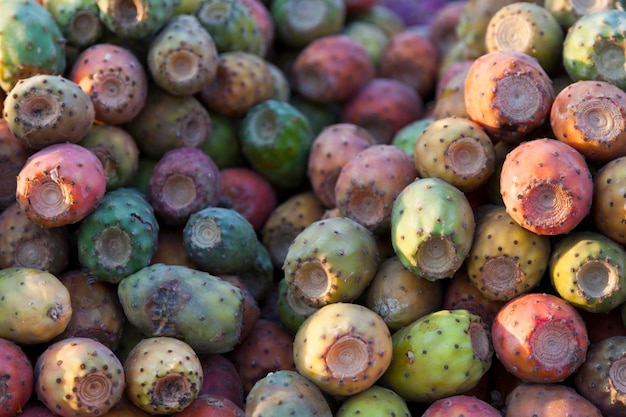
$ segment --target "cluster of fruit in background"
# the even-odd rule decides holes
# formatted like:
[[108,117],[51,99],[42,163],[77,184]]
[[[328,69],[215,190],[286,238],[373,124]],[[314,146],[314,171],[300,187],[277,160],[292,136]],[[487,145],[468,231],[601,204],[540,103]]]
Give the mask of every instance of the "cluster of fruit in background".
[[385,0],[0,0],[0,316],[0,417],[173,416],[177,417],[382,416],[467,417],[626,416],[626,12],[622,1]]

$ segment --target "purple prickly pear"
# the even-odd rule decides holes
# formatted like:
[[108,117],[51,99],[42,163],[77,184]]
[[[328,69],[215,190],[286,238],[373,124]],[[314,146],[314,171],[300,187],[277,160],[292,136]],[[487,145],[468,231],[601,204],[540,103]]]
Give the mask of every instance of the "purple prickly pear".
[[203,383],[199,391],[199,398],[205,395],[214,396],[219,396],[227,398],[240,407],[244,407],[244,400],[245,396],[241,376],[232,361],[223,354],[202,354],[198,355],[203,371]]
[[379,265],[378,248],[373,234],[366,228],[357,222],[346,217],[336,217],[317,221],[309,225],[295,237],[288,250],[283,266],[284,276],[296,295],[306,303],[314,307],[318,307],[331,303],[352,301],[359,297],[372,280]]
[[8,339],[0,338],[0,350],[2,353],[0,356],[0,417],[13,417],[21,413],[23,408],[29,401],[33,392],[34,386],[34,371],[33,366],[28,356],[21,346]]
[[357,304],[337,302],[323,306],[307,318],[297,331],[294,340],[293,354],[297,371],[312,381],[323,391],[332,395],[344,396],[357,394],[371,387],[387,370],[392,360],[392,339],[388,327],[379,315],[365,307]]
[[124,363],[124,370],[126,381],[126,393],[131,401],[142,410],[154,415],[167,415],[182,411],[196,399],[203,382],[203,372],[201,363],[194,349],[184,341],[176,338],[162,336],[144,338],[130,352]]
[[440,310],[424,316],[394,333],[392,338],[393,346],[393,358],[389,367],[381,379],[382,384],[389,387],[408,401],[431,402],[453,395],[461,394],[475,387],[491,366],[493,354],[489,328],[480,317],[462,309],[455,310]]
[[183,14],[172,17],[150,43],[147,56],[147,68],[154,82],[167,92],[177,95],[189,95],[198,93],[203,86],[211,82],[216,75],[217,69],[218,53],[213,38],[204,28],[196,17],[191,14]]
[[8,93],[19,80],[38,74],[63,74],[66,66],[65,40],[57,23],[48,10],[35,0],[16,1],[12,0],[1,0],[0,5],[2,12],[0,20],[0,88]]
[[41,149],[52,144],[66,142],[77,143],[88,133],[95,119],[95,112],[93,103],[89,96],[74,82],[60,75],[39,74],[19,80],[10,91],[4,102],[4,110],[3,114],[12,133],[21,141],[31,149]]
[[72,417],[95,416],[106,414],[123,396],[125,387],[125,374],[122,364],[115,354],[105,345],[93,339],[85,337],[70,337],[58,341],[48,346],[38,357],[35,366],[35,389],[38,397],[46,407],[62,417]]
[[106,190],[106,175],[101,162],[93,152],[82,146],[70,143],[58,143],[42,149],[31,155],[17,177],[17,185],[16,196],[19,206],[26,215],[35,222],[45,227],[56,227],[78,222],[92,212],[100,202]]

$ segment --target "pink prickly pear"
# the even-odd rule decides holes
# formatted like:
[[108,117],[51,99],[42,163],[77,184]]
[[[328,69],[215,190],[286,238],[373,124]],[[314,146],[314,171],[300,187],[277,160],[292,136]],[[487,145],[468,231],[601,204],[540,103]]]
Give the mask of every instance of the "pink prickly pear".
[[473,396],[467,395],[459,394],[437,400],[429,405],[421,417],[455,417],[459,416],[468,417],[501,417],[500,411],[485,401]]
[[198,355],[203,371],[203,383],[200,388],[198,396],[216,396],[225,397],[240,407],[244,407],[245,394],[241,377],[233,362],[223,354],[202,354]]
[[2,353],[0,356],[0,417],[12,417],[20,413],[22,409],[28,402],[32,394],[34,386],[34,370],[31,361],[21,346],[7,339],[0,338],[0,350]]

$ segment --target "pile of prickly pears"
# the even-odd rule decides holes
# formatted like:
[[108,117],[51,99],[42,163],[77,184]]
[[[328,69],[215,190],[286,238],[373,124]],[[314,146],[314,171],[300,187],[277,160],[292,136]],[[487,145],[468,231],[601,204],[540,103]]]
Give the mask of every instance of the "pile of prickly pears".
[[151,417],[410,416],[437,417],[624,417],[626,410],[626,7],[623,1],[391,0],[0,0],[0,417]]

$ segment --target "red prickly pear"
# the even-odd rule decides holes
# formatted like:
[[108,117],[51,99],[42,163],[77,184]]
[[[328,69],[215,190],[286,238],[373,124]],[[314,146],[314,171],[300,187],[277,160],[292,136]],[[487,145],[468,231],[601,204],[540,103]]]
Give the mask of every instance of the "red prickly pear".
[[59,143],[47,147],[31,155],[17,177],[16,199],[20,207],[25,214],[36,223],[46,227],[56,227],[79,222],[95,209],[103,197],[106,190],[106,177],[103,165],[96,155],[86,148],[76,144],[68,143]]
[[[514,388],[506,397],[505,412],[505,417],[524,417],[529,416],[544,417],[557,416],[580,417],[602,417],[603,415],[597,407],[586,398],[570,386],[558,383],[545,384],[541,383],[523,383]],[[610,417],[610,414],[604,414],[604,417]]]
[[12,417],[21,413],[31,397],[34,387],[34,370],[31,361],[21,346],[7,339],[0,338],[0,382],[0,417]]
[[293,63],[291,70],[296,90],[303,96],[312,101],[322,103],[338,102],[345,100],[351,96],[362,86],[375,77],[375,70],[367,50],[362,44],[346,35],[339,34],[325,36],[315,40],[300,50]]
[[244,411],[242,407],[234,403],[230,400],[228,398],[217,395],[203,395],[197,397],[190,405],[183,410],[172,415],[172,417],[244,417]]
[[508,153],[503,163],[500,178],[500,191],[507,213],[521,226],[537,234],[553,235],[564,234],[576,227],[590,212],[593,195],[593,179],[589,168],[582,154],[566,143],[553,139],[541,138],[522,143]]
[[107,43],[97,43],[82,51],[77,57],[67,77],[80,86],[92,99],[95,110],[95,119],[104,123],[118,125],[128,122],[138,115],[145,104],[148,90],[148,77],[143,65],[132,51],[123,47]]
[[437,400],[429,405],[422,415],[422,417],[456,417],[460,416],[467,417],[501,417],[500,411],[485,401],[473,396],[459,394]]
[[240,407],[244,406],[245,395],[240,374],[232,361],[222,354],[202,354],[198,355],[203,371],[203,383],[198,394],[198,398],[205,395],[225,397]]
[[585,324],[577,310],[566,301],[558,296],[542,293],[528,293],[516,297],[502,307],[494,320],[492,327],[492,340],[495,353],[506,369],[513,375],[526,382],[549,383],[559,382],[574,374],[585,360],[589,343]]
[[38,358],[34,368],[36,381],[35,386],[38,398],[52,411],[62,417],[76,417],[104,415],[123,397],[125,386],[125,375],[123,367],[120,361],[110,349],[101,343],[93,339],[85,337],[70,337],[56,342],[48,346]]

